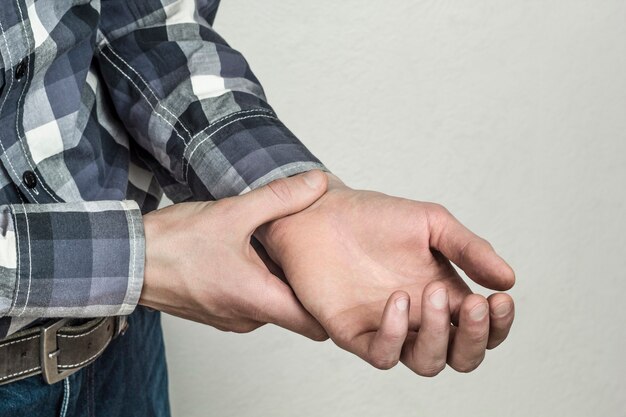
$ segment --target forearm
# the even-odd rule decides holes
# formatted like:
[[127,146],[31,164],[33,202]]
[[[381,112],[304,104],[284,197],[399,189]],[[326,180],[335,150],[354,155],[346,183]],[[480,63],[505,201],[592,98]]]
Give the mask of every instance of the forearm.
[[191,202],[175,204],[145,215],[144,220],[146,243],[146,256],[144,282],[139,304],[187,319],[207,324],[222,330],[241,332],[251,331],[267,322],[274,323],[317,340],[325,338],[325,334],[317,322],[304,310],[287,285],[269,271],[250,244],[251,235],[258,226],[279,217],[284,217],[307,207],[325,191],[326,178],[318,171],[303,175],[281,180],[238,197],[228,198],[215,202]]
[[[262,87],[245,58],[218,35],[210,25],[216,8],[195,9],[194,1],[187,0],[174,3],[161,12],[139,16],[133,1],[123,2],[103,2],[102,9],[100,52],[98,59],[102,74],[122,122],[146,155],[146,159],[162,184],[179,183],[180,187],[168,195],[175,201],[190,200],[212,200],[241,194],[260,187],[274,180],[314,169],[326,169],[278,118],[267,101]],[[153,0],[140,0],[147,5],[138,10],[158,10],[162,4]]]

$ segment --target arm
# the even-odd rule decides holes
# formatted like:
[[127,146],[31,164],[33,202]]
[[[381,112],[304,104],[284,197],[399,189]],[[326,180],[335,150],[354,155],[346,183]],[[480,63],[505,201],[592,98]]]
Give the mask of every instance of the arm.
[[[131,146],[150,167],[173,202],[196,200],[204,203],[178,204],[145,216],[147,251],[145,279],[140,303],[225,330],[244,331],[270,321],[318,340],[326,333],[302,307],[289,287],[266,269],[249,244],[253,224],[246,217],[269,220],[277,211],[276,205],[246,205],[247,197],[259,202],[257,193],[229,199],[252,190],[281,199],[277,208],[304,209],[290,181],[274,181],[323,166],[278,119],[266,101],[263,91],[244,58],[227,44],[210,26],[218,2],[208,2],[198,6],[191,0],[173,2],[164,7],[160,0],[102,1],[98,62],[101,73],[118,115],[134,140]],[[203,238],[198,237],[198,230],[204,230]],[[220,199],[216,204],[205,202]],[[247,207],[247,214],[238,208]]]
[[[209,7],[195,11],[191,1],[176,2],[165,10],[159,10],[160,1],[145,1],[140,9],[135,2],[103,2],[103,36],[99,60],[103,74],[123,122],[142,148],[154,161],[153,169],[161,178],[161,183],[179,183],[183,190],[170,196],[176,201],[187,199],[204,200],[232,196],[260,186],[274,179],[317,168],[325,169],[280,122],[266,102],[261,88],[242,56],[231,48],[211,29]],[[445,258],[430,249],[431,229],[425,228],[425,205],[416,202],[411,213],[401,209],[405,204],[398,199],[388,200],[390,208],[383,217],[376,211],[366,212],[355,224],[348,202],[359,201],[358,207],[371,206],[373,195],[339,189],[343,184],[338,184],[315,204],[299,213],[277,221],[259,236],[272,256],[283,268],[298,297],[340,346],[381,367],[398,360],[406,339],[411,347],[403,357],[417,373],[424,373],[418,361],[432,360],[415,353],[418,345],[438,343],[437,356],[448,344],[448,332],[443,342],[432,335],[441,334],[442,324],[456,321],[460,326],[453,343],[453,366],[464,370],[478,364],[488,342],[492,347],[504,338],[512,320],[512,300],[505,294],[493,295],[488,301],[469,292]],[[415,217],[422,220],[421,227],[414,230],[422,256],[414,266],[425,268],[424,279],[414,284],[396,280],[398,274],[378,275],[378,291],[360,291],[373,283],[370,269],[349,271],[345,265],[367,265],[368,252],[345,252],[346,247],[336,247],[345,238],[363,229],[356,246],[378,241],[381,232],[389,232],[391,244],[377,268],[386,269],[389,259],[411,259],[412,247],[396,243],[407,243],[406,223]],[[414,333],[421,324],[422,310],[408,307],[409,297],[418,307],[422,296],[436,292],[437,284],[448,284],[444,299],[453,311],[450,320],[440,302],[435,315],[424,306],[424,317],[436,318],[437,327],[417,338]],[[510,305],[511,313],[492,322],[484,316],[477,322],[467,319],[470,310],[488,304],[493,311],[502,304]],[[342,220],[343,227],[322,229],[333,218]],[[388,309],[398,300],[408,301],[405,310]],[[459,238],[443,229],[441,242]],[[511,284],[512,271],[508,268],[502,280]],[[351,281],[345,277],[363,275],[363,281]],[[473,342],[481,332],[492,336]],[[337,316],[344,311],[353,311],[353,316]],[[327,299],[343,300],[347,303],[329,303]],[[483,258],[475,262],[482,267]]]
[[241,196],[222,199],[216,202],[192,202],[176,204],[148,214],[144,218],[146,233],[146,277],[140,300],[142,304],[187,319],[207,324],[224,331],[249,332],[266,323],[273,323],[316,340],[324,340],[328,337],[319,324],[299,303],[289,286],[270,271],[261,257],[250,245],[251,234],[261,225],[275,219],[290,215],[306,208],[326,191],[325,176],[316,170],[305,174],[279,180]]
[[262,88],[243,56],[231,47],[212,29],[211,24],[218,2],[207,2],[197,7],[193,0],[176,1],[164,8],[159,0],[102,1],[100,50],[98,63],[118,114],[140,149],[172,200],[211,200],[237,195],[262,186],[276,179],[315,169],[326,169],[279,120],[267,102]]
[[[211,30],[210,23],[217,3],[208,3],[196,10],[194,1],[174,2],[163,8],[160,1],[140,0],[133,2],[111,0],[102,2],[100,20],[89,5],[82,10],[101,24],[98,56],[100,73],[110,86],[110,92],[119,115],[142,149],[158,166],[166,181],[175,180],[186,187],[174,200],[186,199],[207,200],[241,193],[279,178],[321,166],[278,120],[264,100],[263,92],[244,59]],[[0,231],[3,237],[0,241],[0,317],[25,319],[43,317],[86,317],[130,313],[137,302],[144,278],[144,249],[143,220],[135,202],[108,202],[45,205],[17,205],[0,207]],[[12,332],[7,319],[0,322],[0,336]],[[150,226],[160,222],[148,217],[144,220]],[[300,312],[301,306],[293,300],[291,306]],[[87,77],[90,84],[97,82],[90,73]],[[151,244],[159,239],[150,235]],[[157,218],[169,217],[160,213]]]
[[[144,234],[141,214],[135,201],[100,201],[54,204],[21,204],[0,206],[0,317],[24,320],[46,317],[92,317],[130,314],[137,303],[142,288],[144,265]],[[12,334],[10,326],[4,326],[2,337]]]

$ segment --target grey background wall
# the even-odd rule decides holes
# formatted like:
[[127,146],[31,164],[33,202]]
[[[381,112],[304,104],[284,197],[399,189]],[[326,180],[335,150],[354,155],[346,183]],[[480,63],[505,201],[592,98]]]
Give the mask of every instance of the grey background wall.
[[171,395],[175,416],[625,416],[626,277],[626,0],[501,1],[394,0],[385,2],[268,0],[261,2],[230,0],[223,3],[216,25],[217,31],[247,56],[279,115],[312,151],[351,186],[378,190],[408,198],[441,202],[471,228],[488,238],[517,271],[518,282],[512,293],[517,303],[517,318],[508,342],[489,354],[480,369],[464,376],[448,369],[435,379],[420,378],[401,366],[380,372],[329,342],[319,344],[269,325],[249,335],[226,334],[210,328],[169,317],[164,320],[171,377]]

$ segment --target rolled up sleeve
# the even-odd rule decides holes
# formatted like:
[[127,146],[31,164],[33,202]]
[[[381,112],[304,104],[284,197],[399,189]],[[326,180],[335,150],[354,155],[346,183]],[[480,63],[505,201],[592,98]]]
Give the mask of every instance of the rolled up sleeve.
[[139,147],[143,157],[172,201],[217,199],[240,194],[277,179],[313,169],[327,169],[279,119],[267,101],[262,87],[243,55],[229,45],[211,26],[218,2],[175,1],[165,7],[157,0],[134,1],[103,2],[98,60],[102,75],[120,119]]

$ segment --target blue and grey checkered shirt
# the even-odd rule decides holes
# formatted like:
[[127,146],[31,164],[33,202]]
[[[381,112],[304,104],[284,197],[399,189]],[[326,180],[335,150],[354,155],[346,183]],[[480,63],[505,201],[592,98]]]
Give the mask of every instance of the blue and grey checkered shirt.
[[280,178],[323,166],[275,116],[247,62],[211,28],[219,1],[203,0],[6,0],[0,10],[0,339],[39,319],[55,317],[88,317],[129,314],[135,307],[142,287],[144,264],[144,240],[141,214],[156,208],[163,192],[174,201],[217,199],[245,192]]

